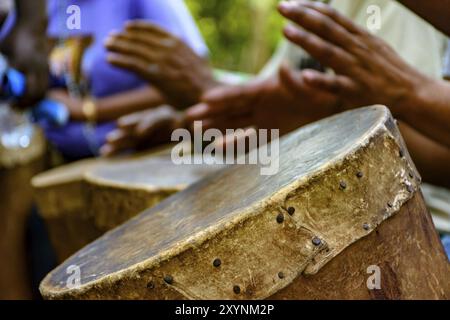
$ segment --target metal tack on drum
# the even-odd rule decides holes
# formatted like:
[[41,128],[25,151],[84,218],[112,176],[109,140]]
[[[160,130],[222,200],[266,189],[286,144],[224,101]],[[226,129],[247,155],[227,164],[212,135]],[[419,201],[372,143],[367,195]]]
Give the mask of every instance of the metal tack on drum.
[[221,260],[217,258],[217,260],[216,258],[213,262],[213,266],[216,267],[216,268],[221,266]]
[[295,208],[293,207],[288,207],[287,211],[289,215],[291,215],[292,216],[295,212]]
[[237,285],[236,284],[233,288],[233,292],[236,294],[240,294],[241,290],[239,286]]
[[316,246],[318,246],[322,244],[322,240],[318,237],[314,237],[312,240],[312,243]]
[[164,277],[164,281],[168,284],[171,285],[173,282],[173,277],[169,275],[168,275]]
[[279,213],[276,218],[276,221],[280,224],[284,222],[284,215],[281,213]]

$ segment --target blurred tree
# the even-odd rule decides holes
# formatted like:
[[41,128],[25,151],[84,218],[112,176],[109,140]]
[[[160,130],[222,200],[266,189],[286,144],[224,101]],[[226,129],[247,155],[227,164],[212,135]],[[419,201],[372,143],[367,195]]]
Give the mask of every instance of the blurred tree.
[[211,59],[214,67],[224,69],[252,73],[258,72],[272,54],[282,36],[281,30],[284,23],[283,19],[276,10],[277,0],[185,0],[192,13],[207,43],[211,53]]

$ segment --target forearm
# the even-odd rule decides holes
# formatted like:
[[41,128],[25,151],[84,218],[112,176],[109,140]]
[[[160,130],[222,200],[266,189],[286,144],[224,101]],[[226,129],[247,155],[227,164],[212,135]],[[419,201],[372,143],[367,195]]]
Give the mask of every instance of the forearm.
[[450,188],[450,149],[430,139],[417,131],[410,126],[400,121],[399,126],[413,160],[417,167],[425,182],[427,182],[444,187]]
[[450,36],[450,0],[428,0],[424,1],[416,0],[398,0],[403,4],[411,10],[429,22],[435,27]]
[[158,90],[152,87],[147,86],[141,88],[113,95],[96,100],[97,116],[97,120],[102,121],[107,121],[114,120],[124,115],[145,109],[155,107],[165,103],[164,98]]
[[399,104],[390,106],[396,118],[403,121],[430,138],[435,141],[450,148],[450,85],[447,81],[428,79],[419,83],[416,89],[408,94],[409,98],[404,101],[399,102]]

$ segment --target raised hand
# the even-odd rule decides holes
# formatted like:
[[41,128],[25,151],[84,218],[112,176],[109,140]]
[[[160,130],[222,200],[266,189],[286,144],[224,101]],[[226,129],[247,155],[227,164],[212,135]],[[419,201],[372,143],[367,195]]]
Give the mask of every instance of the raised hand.
[[185,108],[199,102],[201,95],[209,89],[216,85],[209,64],[205,59],[199,56],[186,44],[180,39],[153,24],[142,21],[132,21],[126,24],[125,30],[119,33],[114,33],[107,39],[105,44],[110,53],[107,60],[114,65],[133,71],[141,76],[164,93],[169,103],[178,108]]

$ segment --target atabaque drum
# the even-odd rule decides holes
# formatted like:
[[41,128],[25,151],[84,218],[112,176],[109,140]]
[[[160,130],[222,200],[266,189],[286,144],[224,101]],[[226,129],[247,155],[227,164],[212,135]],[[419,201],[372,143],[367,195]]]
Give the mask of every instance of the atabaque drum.
[[0,261],[0,300],[7,299],[27,299],[32,297],[29,286],[28,269],[26,238],[27,223],[32,209],[33,201],[33,190],[30,183],[32,177],[44,169],[45,163],[46,145],[44,136],[41,130],[28,121],[25,116],[12,110],[6,105],[0,104],[0,186],[1,190],[0,199]]
[[207,177],[130,220],[82,249],[49,274],[40,285],[41,294],[48,299],[360,299],[445,299],[450,297],[450,266],[420,192],[420,178],[403,142],[395,122],[387,108],[376,106],[346,112],[307,126],[283,138],[280,142],[278,153],[272,153],[272,158],[279,161],[279,170],[270,175],[261,175],[261,165],[233,165]]
[[47,226],[50,238],[57,255],[58,260],[62,262],[71,255],[109,230],[121,224],[145,209],[150,208],[174,193],[178,192],[212,172],[217,171],[221,166],[189,165],[176,165],[172,162],[170,154],[171,148],[166,147],[161,150],[153,151],[135,155],[108,159],[103,158],[80,161],[57,168],[41,174],[35,177],[32,182],[36,193],[36,201]]

